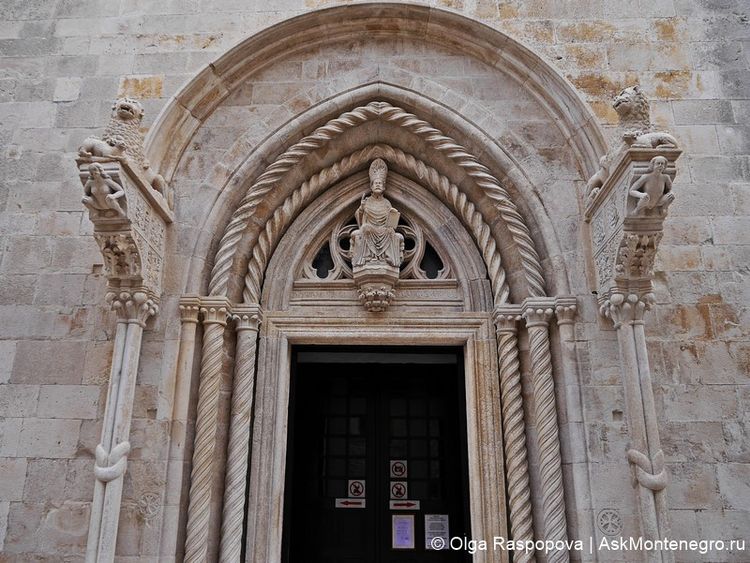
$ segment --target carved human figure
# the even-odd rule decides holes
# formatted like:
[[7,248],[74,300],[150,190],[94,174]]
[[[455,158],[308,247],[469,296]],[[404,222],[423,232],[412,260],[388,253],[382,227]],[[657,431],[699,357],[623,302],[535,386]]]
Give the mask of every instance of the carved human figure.
[[630,188],[629,193],[632,197],[637,198],[637,204],[633,212],[633,216],[642,216],[646,210],[655,210],[662,216],[666,213],[666,209],[674,201],[674,195],[671,191],[672,183],[670,177],[664,173],[668,163],[666,158],[662,156],[657,156],[651,159],[647,173],[643,174]]
[[404,239],[402,235],[396,232],[400,214],[383,195],[386,186],[387,164],[381,159],[376,159],[371,165],[369,171],[371,195],[363,195],[360,206],[355,215],[358,227],[351,235],[352,257],[352,265],[356,267],[371,263],[386,263],[393,267],[399,267],[403,259]]
[[84,186],[85,195],[81,202],[92,211],[103,211],[112,210],[120,217],[125,218],[126,214],[119,200],[125,196],[124,189],[107,174],[99,163],[91,163],[88,168],[90,175]]

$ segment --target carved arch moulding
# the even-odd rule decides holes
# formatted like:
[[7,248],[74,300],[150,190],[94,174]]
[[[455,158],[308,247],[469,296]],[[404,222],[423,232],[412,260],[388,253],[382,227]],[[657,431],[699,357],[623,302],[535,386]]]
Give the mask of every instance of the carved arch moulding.
[[[496,325],[498,344],[488,373],[500,374],[481,396],[483,401],[496,397],[500,402],[480,408],[500,408],[509,432],[499,441],[490,435],[500,427],[477,426],[478,444],[502,442],[504,451],[514,459],[503,477],[512,502],[509,517],[512,536],[520,540],[534,539],[520,376],[517,333],[519,329],[527,330],[532,347],[530,368],[534,379],[536,420],[541,422],[537,442],[542,453],[540,483],[543,538],[563,542],[567,536],[560,450],[548,328],[555,311],[575,312],[575,300],[569,296],[547,297],[539,254],[526,222],[506,189],[485,165],[460,144],[420,117],[386,102],[375,101],[340,114],[282,152],[248,187],[224,231],[214,262],[208,296],[199,298],[202,304],[211,304],[230,319],[236,310],[251,310],[257,319],[266,318],[265,329],[256,322],[250,330],[238,333],[236,355],[246,359],[235,364],[234,386],[257,387],[256,397],[245,393],[245,399],[232,406],[227,466],[238,476],[250,466],[248,515],[242,511],[242,504],[229,498],[237,489],[225,488],[223,523],[227,529],[233,529],[247,521],[249,560],[276,561],[280,553],[280,531],[274,523],[281,520],[283,484],[277,480],[284,471],[285,430],[278,431],[279,418],[286,416],[272,405],[288,395],[288,373],[277,371],[288,353],[286,341],[272,336],[280,319],[278,311],[261,311],[265,272],[280,241],[300,214],[322,194],[343,179],[366,170],[374,160],[382,159],[441,201],[464,227],[483,259],[491,287],[495,317],[490,310],[483,312],[484,327]],[[224,328],[213,330],[218,320],[210,320],[212,332],[204,332],[196,433],[187,528],[186,561],[201,561],[206,556],[212,508],[210,466],[214,462],[217,443],[202,437],[215,435],[218,404],[218,385]],[[315,151],[325,148],[347,131],[377,119],[405,129],[451,165],[493,210],[503,229],[492,229],[467,187],[457,185],[431,165],[398,147],[380,143],[367,145],[326,166],[319,167],[301,183],[284,181],[301,169],[306,158],[315,163]],[[491,485],[479,474],[487,468],[477,466],[476,483],[485,483],[472,499],[476,530],[490,530],[503,522],[502,503],[480,509],[484,493],[499,486],[491,498],[503,498],[505,485]],[[526,297],[511,305],[510,288],[502,265],[501,247],[516,255],[523,273],[517,293]],[[354,338],[356,323],[337,321],[348,330],[332,330],[324,339],[325,322],[317,328],[312,341],[363,342]],[[244,270],[242,303],[233,304],[229,290],[231,276]],[[426,318],[409,314],[402,322],[419,327],[441,318],[439,311]],[[221,553],[238,553],[237,540],[222,530]],[[401,317],[397,310],[386,318],[362,317],[362,325],[395,323]],[[249,456],[250,430],[245,413],[255,412],[253,432],[258,455]],[[472,361],[479,361],[470,340],[462,340]],[[503,467],[498,457],[487,466]],[[557,560],[568,560],[563,551]],[[235,486],[245,492],[243,482]]]

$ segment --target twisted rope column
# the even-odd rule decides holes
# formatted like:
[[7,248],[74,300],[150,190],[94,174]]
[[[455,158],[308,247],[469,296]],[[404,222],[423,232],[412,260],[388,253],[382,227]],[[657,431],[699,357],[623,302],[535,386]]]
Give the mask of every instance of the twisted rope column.
[[[496,307],[494,317],[498,343],[498,354],[503,426],[503,440],[509,501],[511,531],[514,541],[533,542],[533,528],[525,429],[517,334],[517,322],[521,319],[520,308],[512,306]],[[514,560],[518,563],[527,563],[535,561],[535,554],[533,548],[528,551],[521,551],[514,553]]]
[[232,318],[236,321],[237,339],[236,358],[232,397],[223,514],[219,560],[223,563],[239,563],[241,554],[245,495],[247,484],[247,479],[253,398],[257,341],[257,335],[260,322],[260,307],[255,305],[235,307]]
[[190,489],[186,541],[184,562],[189,563],[205,562],[207,558],[212,482],[215,454],[218,406],[223,355],[223,338],[229,307],[228,299],[221,297],[216,298],[205,298],[201,300],[204,330],[198,403]]
[[[566,521],[559,436],[548,329],[549,321],[553,313],[554,299],[525,299],[523,307],[523,314],[529,334],[529,339],[536,421],[539,449],[544,525],[544,539],[556,542],[567,540]],[[569,561],[569,553],[563,549],[549,552],[548,561],[553,562]]]

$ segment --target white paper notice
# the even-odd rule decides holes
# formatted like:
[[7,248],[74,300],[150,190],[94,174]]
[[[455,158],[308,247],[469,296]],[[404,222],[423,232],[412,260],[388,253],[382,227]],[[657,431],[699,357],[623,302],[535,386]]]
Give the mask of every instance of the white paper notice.
[[448,548],[449,537],[449,515],[445,514],[425,514],[425,550],[440,550]]
[[414,524],[414,515],[392,515],[392,549],[415,549]]

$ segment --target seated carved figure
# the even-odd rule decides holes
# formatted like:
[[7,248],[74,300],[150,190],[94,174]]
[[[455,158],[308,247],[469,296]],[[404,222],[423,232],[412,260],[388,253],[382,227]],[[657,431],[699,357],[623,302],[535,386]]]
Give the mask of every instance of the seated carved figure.
[[395,231],[399,221],[400,213],[392,207],[388,199],[383,196],[387,173],[387,167],[383,159],[377,159],[371,164],[369,172],[371,192],[370,196],[363,195],[360,206],[355,215],[358,227],[351,235],[352,257],[352,264],[355,268],[371,263],[385,263],[393,267],[399,268],[403,259],[404,241],[403,236]]
[[670,177],[664,173],[668,163],[666,158],[662,156],[656,156],[651,160],[647,173],[642,175],[631,187],[629,191],[630,195],[638,200],[632,216],[644,216],[647,210],[655,210],[657,214],[663,216],[666,212],[667,207],[674,201],[674,195],[671,191],[672,183]]
[[99,163],[92,163],[88,168],[90,175],[84,186],[84,190],[85,194],[82,200],[83,204],[92,211],[100,212],[113,211],[121,218],[125,218],[126,214],[119,200],[125,196],[123,188],[108,175]]

